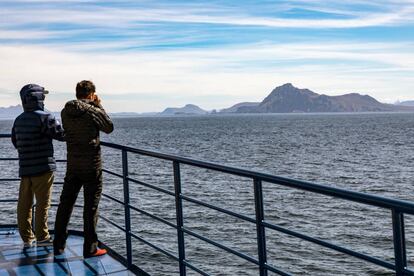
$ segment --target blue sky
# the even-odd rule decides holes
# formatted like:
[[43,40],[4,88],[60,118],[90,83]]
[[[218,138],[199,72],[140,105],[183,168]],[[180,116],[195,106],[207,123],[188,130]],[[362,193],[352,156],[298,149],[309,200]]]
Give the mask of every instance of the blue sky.
[[24,0],[0,1],[0,107],[18,103],[17,91],[26,83],[34,82],[45,86],[52,92],[48,99],[49,109],[58,110],[72,97],[77,80],[88,79],[94,81],[109,111],[160,111],[166,107],[194,103],[206,109],[223,108],[241,101],[260,101],[276,86],[289,82],[299,87],[330,95],[354,92],[371,95],[384,102],[414,99],[414,0],[369,1],[361,0],[337,1],[306,0],[288,1],[155,1]]

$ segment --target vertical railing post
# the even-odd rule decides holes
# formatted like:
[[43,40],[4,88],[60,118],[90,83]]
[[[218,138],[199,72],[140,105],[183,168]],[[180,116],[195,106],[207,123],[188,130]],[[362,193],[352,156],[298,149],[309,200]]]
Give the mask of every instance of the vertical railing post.
[[131,229],[130,206],[129,184],[128,177],[129,176],[128,169],[128,158],[127,151],[123,149],[122,152],[122,160],[123,180],[124,200],[125,216],[126,244],[127,262],[127,266],[129,269],[132,265],[132,254],[131,233]]
[[259,262],[260,276],[267,276],[267,270],[265,266],[267,262],[266,245],[265,228],[262,223],[264,220],[263,194],[262,189],[262,182],[259,178],[254,178],[254,197],[255,201],[256,221],[257,236],[258,254]]
[[407,266],[406,250],[405,243],[405,239],[404,220],[403,213],[400,212],[392,208],[392,216],[393,234],[394,248],[395,260],[396,276],[400,276],[404,275],[404,271]]
[[185,248],[184,233],[182,228],[183,226],[183,211],[181,193],[181,184],[180,165],[178,161],[173,161],[174,180],[175,194],[176,210],[177,230],[178,246],[179,260],[179,264],[180,276],[186,276],[186,267],[184,263],[185,257]]

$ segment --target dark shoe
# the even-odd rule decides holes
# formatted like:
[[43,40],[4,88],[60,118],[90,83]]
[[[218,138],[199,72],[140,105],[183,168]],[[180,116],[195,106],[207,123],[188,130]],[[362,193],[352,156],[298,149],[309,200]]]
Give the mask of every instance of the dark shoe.
[[100,249],[98,247],[94,253],[86,254],[84,254],[84,257],[87,258],[95,257],[100,256],[107,254],[107,250],[105,249]]
[[55,256],[62,255],[64,252],[64,248],[54,248],[54,254]]

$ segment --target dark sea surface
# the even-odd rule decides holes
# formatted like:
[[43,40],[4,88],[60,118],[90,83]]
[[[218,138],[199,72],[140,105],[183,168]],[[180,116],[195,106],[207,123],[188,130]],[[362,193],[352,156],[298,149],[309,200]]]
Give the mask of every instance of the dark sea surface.
[[[410,201],[414,201],[414,114],[299,114],[180,117],[114,118],[116,130],[110,135],[102,135],[102,140],[140,148],[155,150],[312,182],[329,186]],[[271,223],[346,247],[393,263],[393,247],[391,217],[390,211],[272,184],[264,182],[265,219]],[[389,271],[331,250],[272,230],[266,230],[268,263],[293,275],[394,275]],[[182,170],[183,195],[255,218],[253,184],[251,180],[183,165]],[[255,225],[192,203],[184,201],[184,226],[201,235],[257,259]],[[259,275],[257,267],[240,258],[212,246],[189,235],[185,235],[187,261],[212,275]],[[129,154],[130,177],[174,192],[171,162]],[[174,197],[131,182],[130,193],[132,205],[172,223],[176,222]],[[177,256],[177,230],[132,210],[132,232]],[[139,241],[133,241],[134,263],[153,275],[178,275],[178,267],[176,262]],[[109,224],[100,219],[99,234],[102,241],[125,253],[124,234]],[[101,214],[116,223],[124,224],[123,206],[104,198],[101,202]],[[104,167],[122,174],[121,154],[115,150],[104,148]],[[122,181],[105,173],[104,193],[123,200]],[[406,216],[407,253],[410,267],[414,266],[414,221],[412,216]],[[1,182],[1,197],[17,197],[18,182]],[[15,177],[17,173],[16,161],[0,163],[1,177]],[[2,204],[1,220],[5,223],[15,222],[15,206]],[[1,139],[0,144],[0,157],[17,156],[8,139]],[[71,227],[81,229],[82,210],[75,210]],[[0,121],[0,133],[9,133],[12,121]],[[64,144],[56,143],[57,158],[64,158]],[[66,167],[60,162],[56,181],[61,182]],[[56,203],[61,187],[55,184],[54,199]],[[54,222],[55,207],[51,211],[51,222]],[[199,275],[188,268],[188,275]]]

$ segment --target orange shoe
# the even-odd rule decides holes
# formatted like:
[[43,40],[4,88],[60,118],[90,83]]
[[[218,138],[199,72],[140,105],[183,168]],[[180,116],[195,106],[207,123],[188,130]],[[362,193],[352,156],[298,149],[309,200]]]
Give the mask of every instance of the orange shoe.
[[91,253],[83,256],[86,258],[101,256],[107,254],[107,250],[105,249],[100,249],[98,247],[94,253]]

